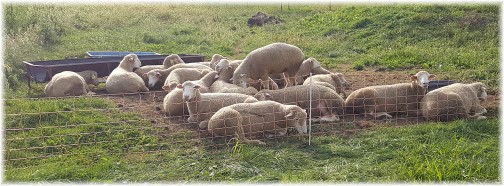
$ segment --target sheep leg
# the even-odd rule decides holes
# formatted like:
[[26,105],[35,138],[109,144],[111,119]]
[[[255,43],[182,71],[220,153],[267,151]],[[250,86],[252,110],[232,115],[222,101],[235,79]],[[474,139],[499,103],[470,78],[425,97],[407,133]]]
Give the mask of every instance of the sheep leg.
[[246,138],[245,135],[242,124],[242,120],[244,120],[240,117],[238,120],[236,128],[235,134],[239,140],[241,142],[247,144],[263,145],[263,146],[267,144],[259,140],[251,140]]
[[337,116],[333,115],[332,116],[328,110],[327,104],[326,104],[324,100],[320,100],[318,105],[317,107],[322,114],[323,115],[321,119],[319,120],[327,122],[332,122],[339,121],[340,118]]
[[[261,78],[261,80],[260,82],[261,86],[264,86],[264,90],[265,89],[269,90],[270,89],[270,85],[268,79],[269,81],[269,75],[267,74],[263,74]],[[266,81],[266,83],[263,83],[262,81]]]
[[199,128],[202,130],[204,130],[208,128],[208,124],[209,120],[204,120],[206,121],[201,121],[199,124]]

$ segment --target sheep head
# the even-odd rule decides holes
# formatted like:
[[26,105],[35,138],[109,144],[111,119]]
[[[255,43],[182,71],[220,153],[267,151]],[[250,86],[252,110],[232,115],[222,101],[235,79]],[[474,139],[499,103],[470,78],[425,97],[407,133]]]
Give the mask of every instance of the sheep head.
[[273,100],[273,96],[271,94],[262,92],[258,92],[260,93],[257,93],[253,96],[259,101]]
[[316,68],[321,67],[321,66],[320,62],[315,59],[316,58],[311,57],[303,61],[296,75],[299,76],[304,76],[309,75],[312,70]]
[[178,84],[177,87],[177,88],[181,88],[183,91],[183,100],[187,102],[188,101],[194,100],[197,95],[199,92],[199,88],[202,88],[198,85],[197,85],[190,81],[187,81],[182,84]]
[[148,84],[149,88],[150,88],[154,87],[157,82],[159,81],[161,74],[159,71],[160,70],[154,69],[156,70],[152,70],[147,73],[146,74],[148,78]]
[[476,82],[471,84],[475,89],[477,91],[477,95],[480,101],[484,101],[486,100],[488,95],[487,94],[487,89],[486,85],[480,82]]
[[418,86],[426,89],[427,88],[430,81],[429,79],[436,77],[436,75],[432,74],[427,73],[429,72],[423,71],[419,71],[417,74],[410,76],[410,80],[411,79],[413,84],[416,84]]
[[172,54],[168,56],[164,59],[163,64],[165,68],[167,68],[177,64],[184,63],[185,63],[180,57],[178,54]]
[[[131,71],[136,68],[139,68],[141,65],[141,63],[137,55],[135,54],[127,54],[120,63],[120,65],[127,65],[121,67],[129,67],[132,69],[130,69]],[[126,63],[128,64],[125,64]]]
[[223,59],[227,59],[227,58],[219,54],[214,54],[212,57],[211,61],[210,62],[210,66],[213,70],[215,66]]
[[295,127],[299,134],[306,134],[308,133],[306,123],[307,115],[306,111],[302,109],[298,106],[292,105],[288,105],[289,108],[287,114],[285,115],[286,121],[287,119],[287,125],[290,127]]
[[93,85],[98,86],[100,82],[96,72],[92,72],[91,75],[91,80]]
[[343,86],[345,90],[349,90],[351,86],[351,83],[347,81],[343,74],[339,73],[335,73],[331,74],[331,79],[332,77],[333,81],[338,82]]
[[219,60],[214,69],[215,69],[215,71],[219,72],[227,66],[229,65],[229,61],[226,59],[223,59]]

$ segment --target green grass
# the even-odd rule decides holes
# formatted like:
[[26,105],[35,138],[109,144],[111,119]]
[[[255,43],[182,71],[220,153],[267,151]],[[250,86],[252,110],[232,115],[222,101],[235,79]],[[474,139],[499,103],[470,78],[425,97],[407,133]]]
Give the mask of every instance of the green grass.
[[[56,181],[69,182],[276,182],[421,182],[492,183],[499,182],[499,119],[495,117],[482,121],[462,121],[422,124],[398,128],[376,128],[345,136],[313,136],[312,146],[307,146],[307,140],[294,137],[270,141],[270,146],[264,147],[238,144],[235,148],[209,148],[212,142],[193,140],[193,131],[183,131],[167,136],[156,135],[163,129],[154,127],[149,120],[135,113],[120,111],[113,102],[98,98],[56,99],[23,99],[42,96],[44,84],[34,84],[34,89],[28,92],[23,61],[51,60],[84,57],[86,51],[152,51],[164,54],[178,53],[201,54],[209,59],[215,52],[236,59],[244,58],[253,49],[275,42],[286,42],[299,46],[307,56],[317,58],[325,66],[336,70],[343,65],[350,65],[356,70],[371,70],[378,68],[403,71],[408,74],[421,69],[437,74],[437,79],[448,79],[466,82],[481,81],[488,85],[492,94],[499,94],[499,4],[432,5],[394,4],[369,6],[361,5],[313,5],[297,4],[281,9],[279,5],[229,5],[131,4],[118,6],[108,5],[62,5],[4,4],[4,47],[4,70],[5,110],[4,121],[6,142],[4,179],[9,182],[37,182]],[[283,24],[248,28],[246,20],[259,11],[286,20]]]
[[79,99],[25,101],[7,100],[7,129],[20,128],[24,131],[7,131],[6,158],[10,160],[5,163],[5,180],[11,182],[30,181],[141,182],[286,182],[400,182],[499,182],[499,126],[498,119],[491,119],[483,121],[457,121],[449,123],[422,124],[398,128],[378,128],[348,136],[331,135],[327,136],[315,135],[309,147],[306,138],[291,137],[268,141],[270,145],[266,147],[237,144],[236,148],[212,148],[210,143],[190,142],[191,135],[183,131],[163,137],[156,135],[156,130],[160,130],[134,113],[116,111],[110,101],[96,99],[78,98]]

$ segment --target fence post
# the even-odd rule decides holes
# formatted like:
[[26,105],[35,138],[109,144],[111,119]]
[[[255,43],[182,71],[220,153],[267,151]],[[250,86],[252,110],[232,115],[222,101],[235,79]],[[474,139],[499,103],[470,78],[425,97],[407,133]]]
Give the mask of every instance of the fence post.
[[308,117],[309,125],[309,129],[308,134],[309,140],[308,145],[311,146],[311,132],[312,128],[311,127],[312,121],[311,117],[312,119],[312,80],[311,75],[312,77],[312,72],[310,72],[309,90],[309,116],[308,114],[309,118]]

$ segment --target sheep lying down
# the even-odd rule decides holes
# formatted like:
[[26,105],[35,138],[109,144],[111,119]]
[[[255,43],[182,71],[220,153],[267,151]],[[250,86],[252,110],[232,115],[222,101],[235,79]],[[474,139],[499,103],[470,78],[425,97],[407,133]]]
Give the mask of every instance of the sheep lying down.
[[385,117],[389,119],[393,117],[387,113],[400,112],[405,112],[409,116],[418,116],[418,104],[426,93],[430,79],[436,76],[425,71],[421,71],[416,74],[411,76],[410,75],[411,83],[404,83],[389,85],[372,86],[359,89],[351,93],[347,98],[345,102],[346,113],[351,114],[365,114],[365,117],[370,116],[377,118]]
[[468,118],[475,119],[486,119],[486,117],[481,115],[484,114],[488,111],[479,104],[486,99],[487,95],[486,91],[486,87],[483,83],[478,82],[470,84],[455,83],[432,91],[426,94],[422,99],[420,105],[420,109],[422,116],[429,120],[433,120],[448,121],[456,119]]
[[329,88],[319,85],[297,85],[299,86],[288,87],[283,89],[275,90],[268,90],[264,89],[256,93],[254,97],[258,99],[259,101],[270,100],[285,104],[294,104],[299,106],[304,109],[310,109],[310,88],[311,92],[312,117],[312,121],[323,121],[332,122],[340,120],[339,116],[343,115],[344,100],[333,90]]
[[208,122],[208,130],[212,135],[225,137],[236,136],[241,143],[247,143],[261,145],[265,145],[265,143],[259,140],[254,140],[264,134],[265,137],[282,136],[286,135],[288,127],[292,127],[296,129],[299,134],[307,134],[307,129],[306,122],[307,114],[305,110],[295,105],[286,105],[271,101],[259,101],[261,102],[249,103],[240,103],[221,108],[212,116]]

